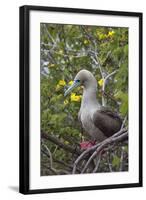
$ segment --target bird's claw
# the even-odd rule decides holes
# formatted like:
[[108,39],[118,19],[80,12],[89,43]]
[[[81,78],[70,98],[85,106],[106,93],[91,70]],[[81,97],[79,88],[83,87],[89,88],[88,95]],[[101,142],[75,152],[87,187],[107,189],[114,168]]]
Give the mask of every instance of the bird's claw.
[[80,143],[80,148],[85,150],[86,149],[90,148],[96,144],[96,141],[85,141]]

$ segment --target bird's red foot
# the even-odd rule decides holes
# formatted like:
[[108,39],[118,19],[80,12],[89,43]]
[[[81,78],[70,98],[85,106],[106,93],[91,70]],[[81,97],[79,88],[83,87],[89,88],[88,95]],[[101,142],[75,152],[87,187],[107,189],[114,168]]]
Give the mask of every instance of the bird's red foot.
[[85,150],[86,149],[90,148],[96,144],[96,141],[85,141],[80,143],[80,148]]

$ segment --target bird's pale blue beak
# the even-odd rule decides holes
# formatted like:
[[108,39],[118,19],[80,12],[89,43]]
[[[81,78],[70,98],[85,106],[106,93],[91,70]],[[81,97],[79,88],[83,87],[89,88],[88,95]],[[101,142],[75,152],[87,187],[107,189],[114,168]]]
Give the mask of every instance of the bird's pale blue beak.
[[67,96],[67,94],[71,93],[72,90],[80,85],[80,81],[76,80],[75,80],[71,86],[65,91],[64,96]]

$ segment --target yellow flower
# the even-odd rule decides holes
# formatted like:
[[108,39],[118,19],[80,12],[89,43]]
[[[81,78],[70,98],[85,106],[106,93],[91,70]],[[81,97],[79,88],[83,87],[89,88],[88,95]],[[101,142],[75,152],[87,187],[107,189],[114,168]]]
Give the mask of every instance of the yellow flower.
[[57,83],[56,90],[56,91],[60,90],[61,86],[58,84]]
[[63,50],[59,50],[59,54],[63,54]]
[[107,35],[103,33],[97,31],[97,33],[96,34],[99,39],[99,40],[103,40],[107,38]]
[[64,80],[60,80],[57,85],[56,87],[56,91],[60,90],[62,87],[66,85],[66,82]]
[[80,102],[81,100],[81,95],[76,95],[75,93],[71,93],[71,101]]
[[84,44],[88,44],[90,42],[88,40],[84,40]]
[[100,34],[99,37],[100,41],[101,40],[106,38],[106,35],[104,34]]
[[74,81],[71,81],[67,84],[72,85]]
[[56,65],[54,64],[50,64],[49,67],[54,67]]
[[67,141],[63,142],[67,145],[70,143]]
[[60,80],[59,83],[60,86],[65,86],[66,84],[66,82],[64,80]]
[[71,97],[75,97],[77,95],[75,93],[71,93]]
[[66,100],[64,101],[64,105],[66,105],[70,102],[67,100]]
[[102,80],[101,78],[98,82],[99,85],[102,86],[104,82],[103,78]]
[[108,33],[108,37],[112,37],[115,33],[114,31],[109,31]]

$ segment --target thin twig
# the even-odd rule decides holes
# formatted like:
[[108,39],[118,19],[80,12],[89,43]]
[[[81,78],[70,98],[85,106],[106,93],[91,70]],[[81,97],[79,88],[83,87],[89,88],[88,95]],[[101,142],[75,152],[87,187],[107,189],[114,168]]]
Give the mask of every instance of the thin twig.
[[93,173],[96,173],[98,169],[101,159],[101,156],[102,152],[100,152],[97,159],[95,169],[94,167]]
[[51,39],[54,45],[56,45],[56,42],[55,41],[48,30],[45,24],[44,25],[44,26],[49,38]]
[[[105,79],[103,76],[103,81],[102,90],[103,94],[105,91],[105,87],[108,79],[115,74],[118,70],[116,70],[106,76]],[[103,98],[102,105],[105,106],[106,106],[105,100]]]
[[111,153],[107,152],[108,156],[107,154],[107,160],[110,172],[114,171],[112,169],[112,164],[110,162],[110,154]]
[[49,162],[50,160],[50,166],[47,166],[56,174],[58,174],[57,170],[53,167],[53,161],[51,152],[47,146],[48,145],[42,144],[43,148],[44,147],[47,152],[47,154],[50,159]]
[[126,115],[121,126],[121,131],[124,127],[127,119],[127,115]]
[[123,171],[123,166],[124,154],[123,148],[120,149],[122,149],[121,153],[120,162],[120,166],[119,171]]

